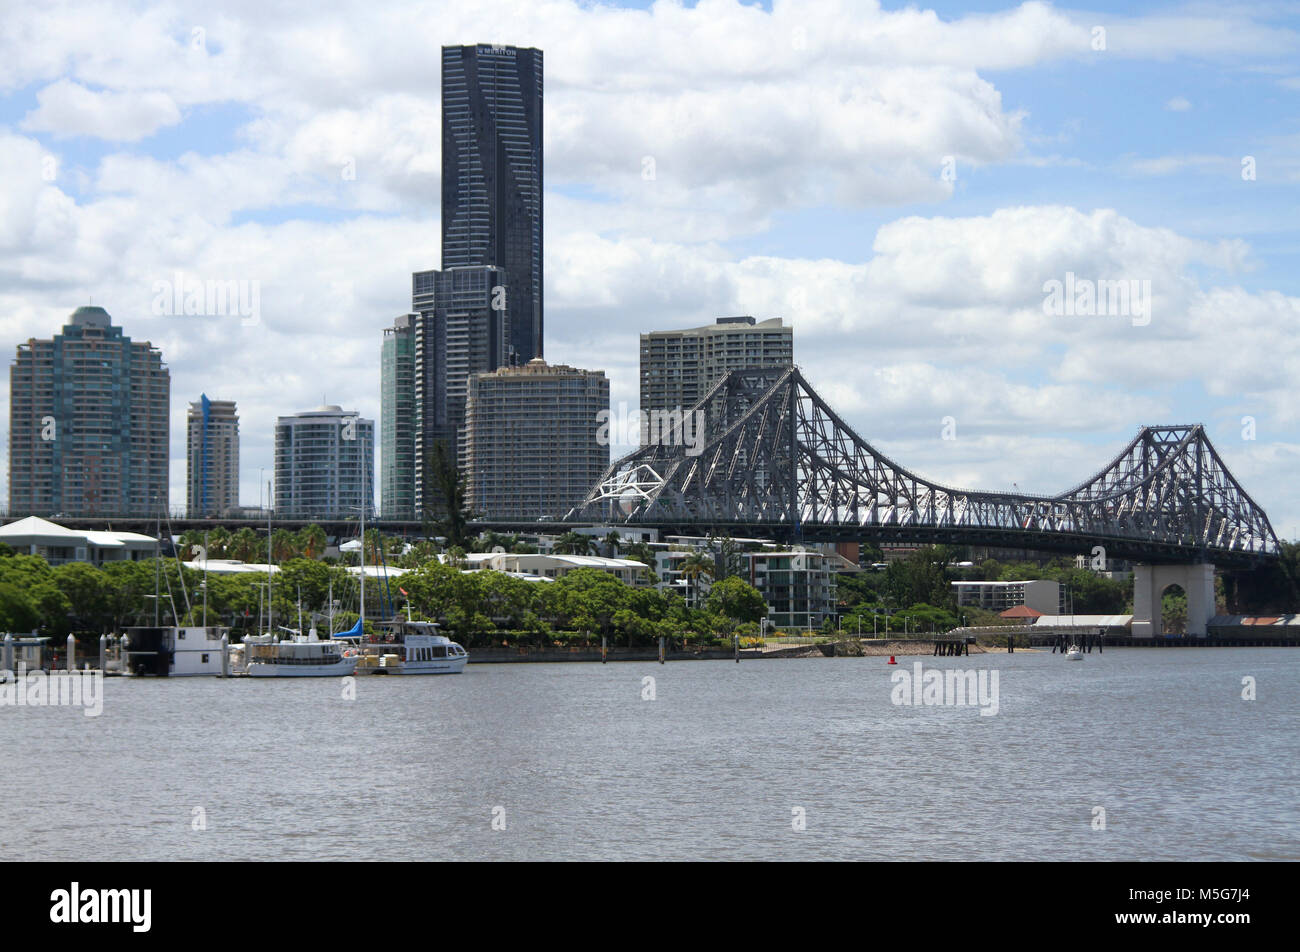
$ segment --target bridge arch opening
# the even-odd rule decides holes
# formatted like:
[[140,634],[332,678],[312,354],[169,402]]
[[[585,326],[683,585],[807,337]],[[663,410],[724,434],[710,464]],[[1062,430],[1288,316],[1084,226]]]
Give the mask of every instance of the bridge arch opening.
[[1181,584],[1171,583],[1164,586],[1159,595],[1159,630],[1165,634],[1185,635],[1187,631],[1188,611],[1188,595],[1186,590]]
[[1135,638],[1157,637],[1167,634],[1205,637],[1215,606],[1215,581],[1213,564],[1202,563],[1150,565],[1134,564],[1134,605],[1132,633]]

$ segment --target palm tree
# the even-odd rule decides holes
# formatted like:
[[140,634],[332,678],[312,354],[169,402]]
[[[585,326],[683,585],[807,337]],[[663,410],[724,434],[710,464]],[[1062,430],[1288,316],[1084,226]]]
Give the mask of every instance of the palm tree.
[[273,559],[278,562],[282,562],[297,556],[297,541],[295,533],[287,529],[275,529],[272,533],[271,547]]
[[180,535],[178,551],[184,560],[189,560],[197,558],[196,546],[202,547],[204,542],[203,533],[199,530],[190,529]]
[[208,537],[208,550],[210,558],[222,558],[227,557],[227,549],[230,543],[231,537],[230,531],[221,525],[209,530]]
[[608,548],[610,557],[618,557],[622,542],[622,537],[617,530],[611,530],[605,537],[603,541]]
[[591,552],[597,545],[596,541],[592,536],[570,531],[562,535],[555,545],[554,552],[561,554],[586,555]]
[[312,523],[299,531],[297,535],[297,546],[305,558],[312,559],[319,558],[326,548],[327,542],[327,537],[323,528],[316,523]]
[[507,551],[512,541],[509,537],[490,530],[483,533],[472,542],[470,551],[479,552],[492,552],[498,546]]
[[702,552],[694,552],[683,559],[679,566],[679,571],[690,583],[690,594],[689,603],[693,605],[697,599],[701,575],[713,578],[715,567],[713,560]]
[[261,547],[258,535],[252,528],[245,526],[236,531],[232,537],[228,546],[228,552],[231,558],[246,562],[252,561],[257,558]]

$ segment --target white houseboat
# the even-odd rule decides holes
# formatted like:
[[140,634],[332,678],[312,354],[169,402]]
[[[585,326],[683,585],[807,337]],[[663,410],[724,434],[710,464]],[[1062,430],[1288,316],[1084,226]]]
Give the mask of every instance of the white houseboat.
[[122,673],[131,676],[182,677],[224,675],[223,660],[228,644],[228,629],[223,627],[136,627],[128,628],[123,638],[121,651]]

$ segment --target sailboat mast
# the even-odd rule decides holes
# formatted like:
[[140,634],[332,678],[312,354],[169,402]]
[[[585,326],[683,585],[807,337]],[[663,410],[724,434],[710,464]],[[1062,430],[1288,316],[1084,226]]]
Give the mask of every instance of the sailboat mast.
[[364,521],[365,507],[364,500],[361,508],[360,525],[361,530],[360,581],[360,618],[364,634],[365,606],[365,525]]
[[154,603],[155,607],[154,628],[158,627],[160,623],[160,575],[161,553],[161,522],[160,515],[156,514],[156,542],[155,565],[155,584]]
[[272,527],[271,516],[272,512],[271,503],[271,482],[268,481],[267,489],[268,509],[268,571],[267,594],[267,617],[268,633],[273,634],[273,610],[271,597],[272,589]]

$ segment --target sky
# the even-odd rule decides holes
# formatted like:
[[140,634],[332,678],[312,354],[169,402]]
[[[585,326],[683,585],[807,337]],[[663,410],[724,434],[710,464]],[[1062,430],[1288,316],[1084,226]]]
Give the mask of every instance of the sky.
[[[811,383],[863,438],[912,471],[953,486],[1054,494],[1100,470],[1144,425],[1202,423],[1227,464],[1285,539],[1300,536],[1300,334],[1300,3],[889,4],[856,0],[600,4],[563,0],[380,4],[228,2],[27,4],[0,0],[0,340],[6,347],[55,334],[75,308],[94,300],[133,338],[159,346],[171,374],[171,505],[185,504],[185,411],[200,395],[237,401],[241,422],[241,502],[257,506],[272,466],[274,418],[330,402],[379,420],[381,331],[410,307],[410,272],[439,266],[440,45],[493,42],[544,50],[545,358],[608,373],[615,416],[637,409],[638,333],[710,323],[719,316],[781,317],[794,328],[795,360]],[[168,306],[178,272],[184,284],[239,281],[250,307],[196,315]],[[1083,288],[1120,288],[1133,294],[1098,308]]]

